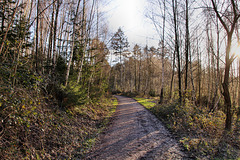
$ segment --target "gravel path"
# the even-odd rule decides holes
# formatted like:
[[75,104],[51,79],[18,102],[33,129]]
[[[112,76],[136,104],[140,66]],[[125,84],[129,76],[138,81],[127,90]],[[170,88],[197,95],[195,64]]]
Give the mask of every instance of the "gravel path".
[[100,137],[100,141],[93,150],[87,158],[87,159],[106,160],[153,160],[167,160],[188,159],[186,155],[182,152],[177,142],[171,136],[171,135],[165,128],[159,120],[141,105],[134,100],[133,99],[121,96],[116,96],[119,102],[116,112],[113,118],[113,122],[103,135]]

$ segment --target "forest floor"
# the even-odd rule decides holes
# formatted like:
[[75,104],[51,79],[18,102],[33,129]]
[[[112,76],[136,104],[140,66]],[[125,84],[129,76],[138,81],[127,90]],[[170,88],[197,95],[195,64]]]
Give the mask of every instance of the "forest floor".
[[97,144],[87,156],[86,159],[96,159],[100,160],[103,159],[107,160],[111,159],[122,160],[153,159],[163,160],[168,159],[190,159],[177,142],[171,135],[161,122],[157,118],[141,105],[131,98],[126,97],[122,96],[116,96],[119,102],[116,112],[113,118],[112,122],[107,130],[101,135]]

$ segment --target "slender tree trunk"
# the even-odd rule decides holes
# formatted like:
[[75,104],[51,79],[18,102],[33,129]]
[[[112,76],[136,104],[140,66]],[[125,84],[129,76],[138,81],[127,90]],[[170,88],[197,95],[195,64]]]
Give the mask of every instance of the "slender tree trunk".
[[123,88],[122,83],[122,76],[123,78],[122,74],[123,76],[122,69],[123,71],[122,57],[122,50],[120,47],[120,87],[122,92]]
[[219,33],[218,20],[216,16],[216,21],[217,37],[217,59],[216,57],[217,63],[217,67],[216,72],[217,72],[215,80],[215,91],[212,103],[212,109],[211,107],[210,112],[214,112],[219,101],[218,99],[216,102],[216,100],[218,96],[218,92],[220,81],[220,72],[219,74],[220,70],[219,63],[220,45],[219,47],[220,38],[219,34],[221,33]]
[[198,96],[199,106],[201,106],[201,75],[202,77],[201,70],[201,53],[199,51],[199,41],[197,37],[197,50],[198,64]]
[[38,43],[39,37],[37,36],[39,36],[38,32],[39,26],[39,13],[40,7],[39,9],[40,5],[39,7],[40,3],[39,0],[38,0],[37,5],[37,13],[36,28],[36,37],[35,52],[35,62],[36,60],[35,64],[36,66],[35,67],[37,74],[38,72],[38,66],[39,68],[38,64],[39,62],[38,61],[38,55],[39,57],[38,53],[39,55],[38,50]]
[[188,60],[189,52],[189,42],[190,44],[189,37],[189,25],[188,10],[188,0],[185,0],[186,10],[186,30],[185,45],[185,59],[186,57],[185,62],[186,60],[185,64],[186,62],[185,73],[185,94],[186,94],[188,86],[188,68],[189,58]]
[[2,40],[4,38],[4,34],[2,33],[4,33],[5,21],[5,10],[6,0],[3,1],[5,2],[1,5],[2,9],[1,7],[2,13],[2,20],[1,24],[2,38],[1,36]]
[[57,36],[56,38],[57,32],[58,18],[60,6],[61,4],[59,0],[57,0],[57,6],[56,11],[54,24],[53,39],[53,60],[52,58],[53,62],[52,61],[53,65],[53,71],[55,71],[56,63],[57,56],[56,49],[56,42]]
[[[192,98],[195,104],[196,104],[196,94],[194,82],[193,73],[192,60],[192,56],[191,52],[189,52],[189,56],[190,60],[189,58],[190,64],[190,70],[191,76],[192,90]],[[190,49],[190,46],[189,47]]]
[[134,87],[135,85],[135,91],[137,91],[137,61],[135,57],[134,61],[135,65],[135,82]]
[[51,64],[52,52],[52,46],[53,42],[52,44],[53,31],[54,19],[55,9],[55,5],[53,5],[53,8],[51,22],[50,29],[49,38],[48,43],[49,41],[48,45],[47,60],[47,68],[48,72],[49,72]]
[[170,86],[170,99],[172,99],[173,86],[175,71],[175,56],[176,58],[175,53],[176,53],[174,50],[173,57],[173,64],[172,68],[173,66],[172,70],[172,74]]
[[2,43],[0,47],[0,54],[2,54],[2,52],[4,45],[5,41],[7,37],[8,32],[15,18],[15,14],[16,14],[18,8],[19,0],[18,0],[15,7],[13,14],[11,18],[11,20],[8,24],[8,26],[2,40]]
[[159,104],[162,104],[163,103],[164,93],[164,74],[165,70],[164,65],[165,49],[165,19],[166,15],[165,17],[166,9],[166,1],[164,0],[164,10],[163,19],[163,23],[162,38],[162,82],[161,87],[162,85],[161,90]]
[[226,116],[225,129],[230,131],[232,126],[232,121],[231,104],[231,99],[229,89],[229,78],[231,63],[231,61],[229,57],[231,44],[232,36],[232,34],[229,34],[228,37],[228,39],[226,53],[226,57],[225,72],[223,84],[222,83],[223,89],[223,94],[225,102],[226,110]]
[[83,47],[83,51],[82,55],[78,68],[79,68],[77,80],[77,83],[79,83],[81,77],[82,71],[82,69],[86,52],[86,45],[87,41],[86,40],[87,38],[86,31],[87,33],[86,28],[86,10],[85,12],[86,8],[85,9],[86,5],[86,1],[84,0],[83,0],[83,4],[82,17],[82,26],[81,39],[81,43]]
[[208,63],[207,68],[208,72],[206,73],[208,73],[207,88],[208,95],[207,104],[208,109],[210,105],[211,95],[211,84],[210,86],[211,82],[211,67],[210,62],[211,64],[210,60],[211,61],[210,59],[211,55],[210,57],[211,43],[212,43],[210,39],[209,30],[210,32],[209,27],[210,29],[209,25],[210,21],[208,19],[207,21],[206,30],[207,34],[206,32],[207,36],[207,45],[206,43],[207,47],[207,51]]
[[148,90],[148,94],[151,89],[150,82],[151,71],[151,67],[149,55],[148,48],[147,50],[146,48],[145,53],[147,56],[147,60],[146,58],[147,64],[146,64],[148,67],[146,71],[146,76],[145,74],[146,80],[145,78],[146,82],[145,80],[144,94],[146,94]]
[[238,106],[240,110],[240,58],[238,58]]
[[141,55],[140,55],[139,68],[138,82],[138,92],[140,92],[140,91],[141,85],[140,87],[141,83],[141,62],[142,64],[141,59]]
[[217,8],[216,4],[214,0],[211,0],[213,8],[217,16],[225,30],[227,34],[227,42],[225,60],[225,71],[224,80],[222,85],[223,89],[224,103],[225,101],[226,111],[226,115],[225,128],[227,131],[231,131],[232,125],[232,113],[231,109],[232,107],[230,94],[229,89],[229,78],[230,68],[232,63],[234,59],[234,56],[230,57],[231,46],[233,33],[234,31],[239,18],[240,18],[240,14],[236,11],[238,10],[234,0],[231,0],[231,5],[233,12],[233,16],[232,20],[230,27],[224,21]]
[[71,53],[70,55],[68,64],[65,78],[65,86],[67,86],[68,82],[69,75],[70,71],[71,64],[74,50],[75,40],[74,36],[75,34],[75,28],[77,17],[80,4],[81,0],[78,0],[77,8],[76,9],[75,16],[73,22],[73,29],[72,42]]
[[177,19],[177,0],[172,0],[172,3],[173,7],[172,5],[174,20],[174,24],[175,40],[175,50],[177,55],[178,69],[178,83],[179,101],[181,104],[182,100],[182,93],[181,88],[182,90],[181,83],[181,61],[180,57],[179,42],[178,28]]

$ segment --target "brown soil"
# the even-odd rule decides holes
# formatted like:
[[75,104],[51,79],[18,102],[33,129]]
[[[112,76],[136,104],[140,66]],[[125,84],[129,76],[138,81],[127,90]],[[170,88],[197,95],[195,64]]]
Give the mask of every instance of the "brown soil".
[[179,145],[176,140],[172,138],[170,133],[166,130],[162,123],[152,114],[141,105],[134,100],[133,99],[121,96],[116,96],[119,102],[116,112],[113,118],[113,122],[103,135],[100,136],[100,140],[93,149],[86,159],[107,160],[136,160],[145,159],[149,160],[153,159],[160,160],[166,160],[173,159],[171,160],[182,159],[189,159],[185,153],[180,150],[182,149]]

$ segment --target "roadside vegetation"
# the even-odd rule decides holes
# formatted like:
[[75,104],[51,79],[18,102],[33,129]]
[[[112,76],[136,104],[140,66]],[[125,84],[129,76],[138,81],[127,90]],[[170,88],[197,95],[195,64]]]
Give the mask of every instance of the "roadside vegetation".
[[[217,1],[213,0],[197,2],[188,0],[182,1],[176,0],[168,1],[150,0],[146,12],[148,18],[153,23],[159,37],[157,46],[146,45],[142,46],[135,44],[130,55],[126,52],[120,55],[117,49],[115,55],[119,57],[120,61],[112,67],[112,74],[110,78],[110,85],[114,93],[121,93],[128,96],[136,97],[158,97],[153,100],[136,99],[163,121],[168,128],[178,137],[179,141],[192,155],[198,159],[240,159],[240,153],[240,61],[239,57],[240,49],[239,27],[240,13],[240,8],[239,1],[235,0],[225,0]],[[152,105],[152,101],[156,101],[156,105]],[[123,48],[123,45],[118,48]]]
[[[95,143],[95,139],[108,123],[110,116],[114,113],[116,105],[116,101],[109,92],[109,87],[108,83],[109,79],[110,66],[107,61],[107,55],[109,52],[104,42],[104,37],[100,40],[98,37],[103,30],[99,29],[99,35],[91,31],[96,29],[89,25],[97,21],[95,17],[95,4],[84,3],[80,0],[69,2],[56,0],[52,1],[20,1],[4,0],[0,2],[0,117],[0,159],[72,159],[76,158],[81,159],[84,155]],[[88,11],[87,7],[94,8]]]
[[225,115],[223,111],[217,111],[213,113],[209,113],[207,109],[203,107],[199,107],[195,105],[186,99],[185,104],[180,106],[177,102],[168,103],[159,105],[160,104],[152,103],[159,97],[155,98],[144,98],[134,97],[134,99],[144,106],[161,120],[190,154],[197,159],[233,159],[238,160],[240,157],[240,123],[236,116],[234,116],[233,132],[226,132],[224,128],[225,120]]
[[[146,37],[147,43],[151,45],[151,39],[159,42],[157,46],[139,45],[130,46],[124,31],[120,28],[113,34],[109,33],[107,19],[104,14],[106,10],[100,7],[108,5],[107,1],[67,0],[1,0],[0,5],[0,159],[58,159],[81,158],[84,154],[95,142],[95,138],[102,130],[115,110],[116,101],[113,101],[111,93],[125,93],[130,96],[149,97],[158,97],[153,100],[136,99],[142,104],[160,118],[173,133],[179,138],[179,142],[198,159],[240,159],[240,60],[238,56],[240,40],[239,33],[240,5],[238,0],[203,1],[157,0],[152,0],[147,3],[146,14],[156,30],[158,35],[154,38]],[[154,105],[154,101],[159,104]]]
[[[28,84],[26,87],[22,82],[15,86],[1,82],[0,89],[1,94],[0,99],[0,116],[1,120],[0,127],[0,159],[61,159],[82,158],[87,151],[93,146],[98,135],[107,125],[111,116],[115,111],[117,100],[110,95],[103,95],[98,100],[82,99],[83,95],[79,95],[80,89],[75,86],[71,86],[75,89],[67,89],[63,87],[61,90],[61,94],[65,94],[63,101],[59,102],[59,97],[54,94],[46,94],[43,89],[45,82],[40,76],[34,76],[33,74],[29,74],[23,82]],[[55,88],[54,93],[57,93]]]

